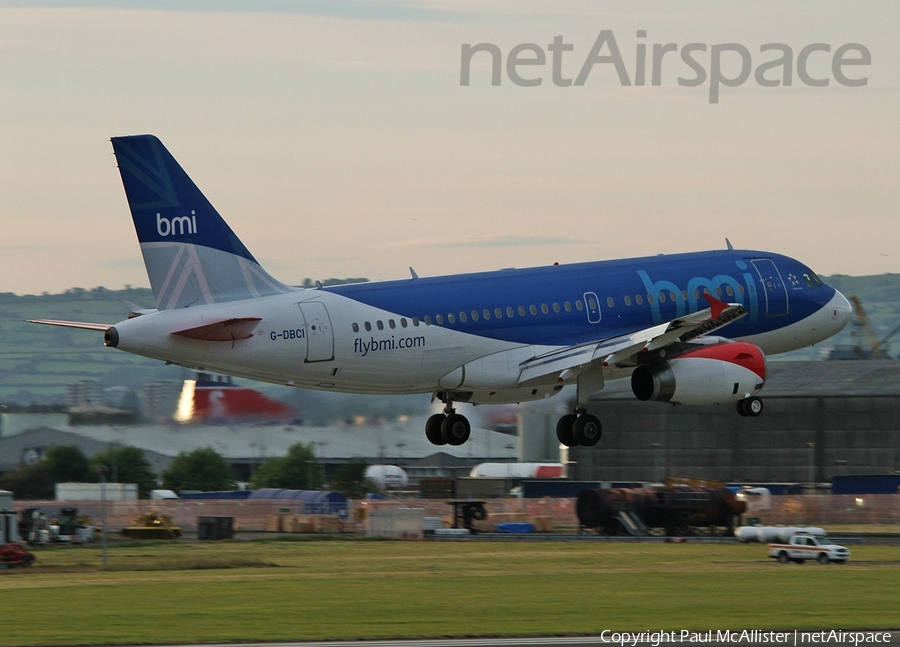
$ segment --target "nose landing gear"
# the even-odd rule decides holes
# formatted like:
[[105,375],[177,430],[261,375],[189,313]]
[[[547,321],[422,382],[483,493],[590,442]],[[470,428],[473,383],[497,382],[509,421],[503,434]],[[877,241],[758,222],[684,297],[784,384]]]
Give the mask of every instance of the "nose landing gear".
[[736,407],[739,414],[744,417],[757,417],[761,415],[764,408],[762,399],[756,396],[752,396],[741,400],[737,400]]

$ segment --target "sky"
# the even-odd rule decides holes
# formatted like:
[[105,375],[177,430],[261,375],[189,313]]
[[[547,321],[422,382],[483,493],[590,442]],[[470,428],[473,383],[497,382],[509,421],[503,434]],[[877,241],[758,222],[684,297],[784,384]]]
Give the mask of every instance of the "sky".
[[[0,292],[31,294],[97,287],[149,286],[108,138],[150,132],[160,138],[263,266],[286,284],[334,277],[405,278],[411,265],[420,276],[723,248],[727,236],[735,247],[773,251],[799,258],[822,275],[900,273],[900,47],[896,1],[625,1],[441,0],[434,2],[354,0],[0,1]],[[630,85],[623,85],[613,63],[597,61],[581,84],[555,84],[551,45],[557,36],[572,49],[561,53],[559,79],[576,79],[604,31],[615,39]],[[718,104],[710,101],[714,46],[730,43],[747,49],[749,80],[719,87]],[[766,88],[755,81],[758,66],[781,55],[760,47],[775,42],[791,47],[792,85]],[[839,67],[847,78],[868,80],[860,88],[838,84],[831,65],[837,48],[853,42],[869,51],[871,64]],[[473,54],[468,85],[460,85],[465,45],[494,44],[502,56],[500,85],[492,85],[491,53]],[[735,79],[743,71],[740,51],[717,48],[721,77]],[[694,87],[678,84],[696,74],[681,57],[690,42],[708,46],[693,55],[708,80]],[[829,86],[813,87],[800,80],[798,53],[815,42],[831,49],[809,53],[805,70]],[[678,49],[662,57],[659,85],[651,85],[653,46],[671,43]],[[636,86],[640,44],[646,44],[646,83]],[[515,84],[509,69],[523,79],[542,79],[539,86]],[[545,65],[507,64],[542,56]],[[763,77],[781,79],[781,67]],[[611,56],[607,42],[597,57]]]

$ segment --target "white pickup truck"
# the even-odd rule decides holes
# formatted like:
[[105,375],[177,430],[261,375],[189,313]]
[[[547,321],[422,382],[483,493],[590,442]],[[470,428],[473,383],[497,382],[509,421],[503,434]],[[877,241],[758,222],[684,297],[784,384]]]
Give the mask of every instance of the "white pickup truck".
[[808,559],[814,559],[823,564],[831,562],[843,563],[849,559],[850,553],[846,547],[830,543],[827,537],[816,537],[811,535],[797,534],[790,538],[789,543],[772,543],[768,544],[769,557],[775,558],[782,563],[787,563],[791,561],[802,564]]

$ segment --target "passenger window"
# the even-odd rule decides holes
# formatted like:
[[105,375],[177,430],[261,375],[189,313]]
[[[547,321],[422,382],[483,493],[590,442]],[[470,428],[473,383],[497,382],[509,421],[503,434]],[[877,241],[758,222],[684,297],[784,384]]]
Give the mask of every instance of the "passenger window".
[[642,305],[643,303],[643,299],[641,295],[639,294],[638,293],[635,297],[636,304],[638,305]]
[[424,316],[424,323],[427,325],[431,325],[431,318],[429,315],[425,315],[427,316]]
[[391,329],[395,329],[396,327],[395,321],[392,319],[390,319],[388,323],[389,323],[389,326]]
[[467,321],[467,316],[465,312],[460,312],[459,314],[459,318],[460,322],[464,322],[463,323]]
[[435,320],[438,325],[444,324],[443,323],[443,317],[440,313],[435,316]]
[[588,302],[589,308],[592,310],[596,310],[597,306],[597,303],[595,299],[591,297]]
[[566,312],[571,312],[572,309],[571,304],[570,302],[566,301],[564,303],[564,308]]
[[652,294],[647,294],[647,300],[648,304],[652,304],[654,302],[654,298]]
[[473,321],[478,321],[479,319],[479,315],[477,311],[473,310],[472,312],[471,310],[471,317]]
[[412,318],[413,326],[418,327],[419,325],[419,320],[416,316]]
[[543,314],[547,314],[549,313],[549,309],[547,305],[546,304],[542,304],[541,306],[541,310]]
[[744,286],[742,285],[738,285],[738,290],[737,288],[738,294],[743,295],[745,292]]
[[455,324],[455,316],[453,313],[449,313],[447,317],[449,323],[453,324],[454,322]]
[[377,326],[378,330],[382,330],[384,329],[384,325],[382,321],[381,320],[377,320],[376,323],[376,328]]
[[357,323],[353,323],[352,325],[352,329],[354,333],[358,333],[359,331],[359,326]]
[[630,306],[632,303],[631,297],[629,295],[625,295],[624,298],[624,302],[626,306]]
[[367,322],[364,323],[364,326],[366,331],[370,331],[372,330],[371,323],[367,321]]
[[512,307],[507,307],[506,309],[506,313],[509,318],[513,318],[514,316],[514,311]]
[[484,319],[486,320],[490,320],[491,316],[490,310],[486,309],[484,309],[482,314]]
[[716,287],[715,292],[717,297],[721,298],[723,296],[723,292],[721,288],[722,287]]
[[554,313],[559,313],[560,311],[560,307],[558,303],[554,302],[552,305],[552,306]]
[[499,308],[495,308],[494,312],[495,318],[500,319],[502,319],[502,310]]
[[537,309],[535,305],[530,305],[529,307],[529,311],[531,315],[536,315],[537,313]]
[[581,311],[585,308],[584,307],[583,303],[580,299],[575,302],[575,304],[576,310]]
[[688,300],[688,294],[686,290],[682,290],[681,294],[683,302]]
[[518,306],[518,312],[519,316],[525,316],[525,309],[522,305]]
[[607,300],[607,304],[609,308],[613,308],[614,306],[614,300],[612,297],[608,297]]
[[670,299],[673,303],[677,301],[677,295],[675,292],[671,292],[670,291],[669,296]]
[[661,303],[665,303],[666,301],[666,296],[664,292],[660,292],[658,295],[659,301]]
[[728,296],[732,296],[734,295],[734,291],[732,287],[729,285],[727,285],[726,288],[726,292]]
[[400,323],[402,328],[407,328],[408,324],[406,319],[405,318],[401,318]]
[[700,297],[698,290],[694,289],[692,293],[695,300],[698,300]]

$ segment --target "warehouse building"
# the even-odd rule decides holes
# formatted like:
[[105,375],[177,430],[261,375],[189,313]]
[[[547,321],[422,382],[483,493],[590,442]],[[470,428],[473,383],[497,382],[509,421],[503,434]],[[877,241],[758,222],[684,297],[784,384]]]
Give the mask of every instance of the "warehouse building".
[[[829,482],[835,475],[896,473],[900,468],[900,361],[769,362],[769,378],[762,393],[766,411],[759,418],[739,417],[733,404],[688,407],[636,401],[627,380],[612,383],[592,398],[588,409],[602,420],[604,432],[601,442],[593,448],[572,448],[568,453],[571,479],[610,481],[658,481],[671,474],[737,482]],[[555,418],[548,416],[547,426],[555,425]]]

